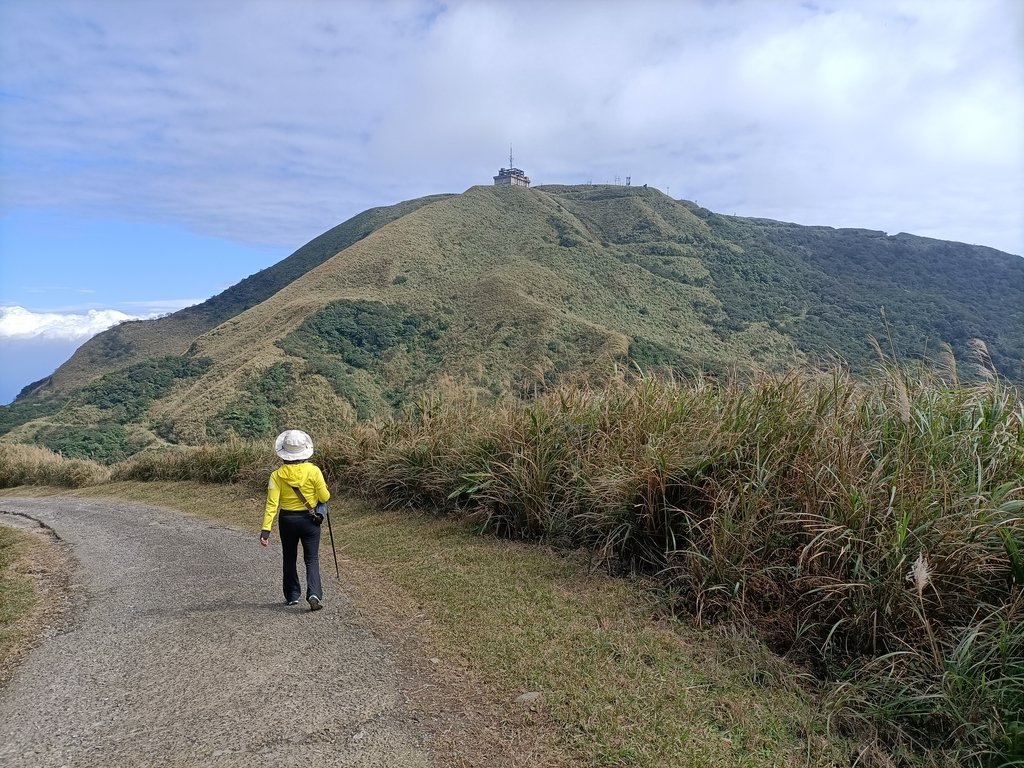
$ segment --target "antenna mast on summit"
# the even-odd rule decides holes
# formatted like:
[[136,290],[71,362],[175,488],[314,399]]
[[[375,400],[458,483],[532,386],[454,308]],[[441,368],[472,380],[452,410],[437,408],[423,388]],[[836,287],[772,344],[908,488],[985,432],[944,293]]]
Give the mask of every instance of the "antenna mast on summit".
[[509,167],[500,169],[499,174],[493,178],[496,186],[509,186],[530,187],[530,180],[522,170],[514,167],[513,145],[510,142],[509,149]]

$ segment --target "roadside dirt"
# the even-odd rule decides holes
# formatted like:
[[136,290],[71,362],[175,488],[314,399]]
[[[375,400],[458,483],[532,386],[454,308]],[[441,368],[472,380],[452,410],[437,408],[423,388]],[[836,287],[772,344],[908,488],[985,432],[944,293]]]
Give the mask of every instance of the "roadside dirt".
[[[333,766],[407,768],[450,764],[436,756],[431,746],[444,719],[431,723],[420,705],[410,705],[407,680],[390,650],[354,611],[349,593],[327,591],[327,609],[312,613],[304,605],[285,607],[280,590],[280,550],[261,551],[254,536],[162,509],[108,501],[9,498],[0,501],[0,510],[26,515],[49,526],[73,554],[76,567],[44,591],[54,614],[41,620],[52,628],[26,657],[0,695],[0,764],[7,766]],[[452,734],[443,735],[440,753],[450,753]]]
[[75,607],[81,608],[84,603],[84,595],[80,585],[73,582],[75,565],[69,549],[51,529],[30,518],[11,514],[0,514],[0,523],[20,529],[30,537],[32,545],[17,565],[17,571],[31,579],[37,599],[36,605],[9,628],[13,634],[23,639],[21,644],[0,655],[0,689],[9,682],[19,663],[31,649],[47,638],[55,635],[67,628],[73,617]]

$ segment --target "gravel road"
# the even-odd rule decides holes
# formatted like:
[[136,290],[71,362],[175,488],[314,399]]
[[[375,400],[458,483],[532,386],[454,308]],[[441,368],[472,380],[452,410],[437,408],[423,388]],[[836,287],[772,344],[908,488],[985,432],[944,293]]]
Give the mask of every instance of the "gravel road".
[[250,535],[166,510],[111,501],[60,499],[0,499],[0,510],[29,516],[50,526],[71,548],[79,566],[75,577],[88,596],[64,631],[46,639],[31,652],[0,697],[0,766],[323,766],[417,768],[431,765],[424,741],[404,707],[397,670],[385,647],[358,621],[324,561],[325,610],[313,613],[305,604],[286,608],[280,588],[280,551],[275,534],[270,550],[259,548],[256,531]]

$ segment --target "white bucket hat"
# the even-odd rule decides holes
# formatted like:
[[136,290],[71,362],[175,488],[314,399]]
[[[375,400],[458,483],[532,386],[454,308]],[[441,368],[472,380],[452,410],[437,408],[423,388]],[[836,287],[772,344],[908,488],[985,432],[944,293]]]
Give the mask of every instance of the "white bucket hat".
[[304,460],[312,456],[314,450],[312,440],[308,434],[300,430],[286,430],[277,437],[275,443],[275,453],[282,459],[287,461]]

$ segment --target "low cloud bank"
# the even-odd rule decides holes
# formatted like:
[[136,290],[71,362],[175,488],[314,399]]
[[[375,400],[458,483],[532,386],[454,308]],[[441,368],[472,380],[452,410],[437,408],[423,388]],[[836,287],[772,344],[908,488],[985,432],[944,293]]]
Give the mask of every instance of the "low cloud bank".
[[89,310],[83,314],[48,312],[33,312],[19,306],[0,307],[0,338],[17,339],[26,339],[39,338],[53,340],[81,341],[123,321],[141,319],[152,316],[133,316],[117,310]]
[[114,309],[92,309],[76,312],[35,312],[20,306],[0,306],[0,405],[10,403],[23,387],[49,375],[72,355],[79,346],[91,337],[119,323],[130,320],[151,319],[200,302],[199,298],[125,302],[127,306],[140,308],[140,314],[130,314]]
[[0,339],[22,340],[37,339],[81,342],[121,322],[155,318],[201,302],[203,299],[168,299],[124,302],[125,307],[139,310],[130,314],[116,309],[92,309],[76,312],[36,312],[17,305],[0,306]]

